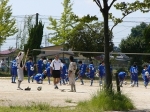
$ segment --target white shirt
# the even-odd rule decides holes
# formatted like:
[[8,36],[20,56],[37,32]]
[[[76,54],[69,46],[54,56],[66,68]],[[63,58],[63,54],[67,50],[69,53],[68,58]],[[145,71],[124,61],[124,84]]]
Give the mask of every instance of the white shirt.
[[59,60],[54,59],[51,63],[50,66],[51,68],[52,66],[53,70],[60,70],[62,68],[62,64],[60,60],[58,59]]

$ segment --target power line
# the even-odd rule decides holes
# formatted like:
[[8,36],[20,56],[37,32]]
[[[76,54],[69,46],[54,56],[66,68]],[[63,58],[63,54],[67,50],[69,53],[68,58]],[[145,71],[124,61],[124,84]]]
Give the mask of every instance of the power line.
[[[54,50],[49,50],[37,49],[33,49],[33,51],[45,51],[49,52],[47,51],[52,52],[59,52],[64,53],[62,52],[67,53],[73,53],[71,52],[76,53],[90,53],[99,54],[103,54],[105,52],[94,52],[80,51],[68,51]],[[110,52],[110,54],[125,54],[138,55],[150,55],[150,53],[128,53],[114,52]]]

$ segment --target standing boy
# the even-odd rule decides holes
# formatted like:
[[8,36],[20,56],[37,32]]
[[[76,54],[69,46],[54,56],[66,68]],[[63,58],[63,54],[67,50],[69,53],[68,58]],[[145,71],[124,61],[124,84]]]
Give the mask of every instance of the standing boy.
[[103,82],[102,81],[104,80],[105,76],[105,66],[104,61],[102,61],[98,68],[99,74],[99,85],[101,85],[102,87]]
[[79,67],[78,77],[76,79],[77,81],[79,77],[80,78],[81,84],[82,85],[84,85],[83,78],[84,74],[85,76],[86,70],[86,66],[87,68],[86,64],[82,63],[82,61],[77,62],[79,63],[80,69]]
[[148,71],[148,67],[145,63],[144,68],[142,71],[142,77],[144,81],[144,85],[146,89],[147,88],[150,78],[149,69]]
[[94,62],[90,62],[88,69],[89,67],[89,76],[91,80],[91,85],[90,86],[94,85],[93,84],[94,77],[95,73],[95,69],[93,63]]
[[48,80],[49,85],[50,83],[50,79],[51,75],[50,70],[50,65],[52,61],[52,59],[48,59],[48,61],[46,67],[47,74]]
[[55,59],[53,60],[52,61],[50,65],[50,70],[52,75],[54,79],[54,89],[58,89],[57,83],[58,84],[60,80],[60,72],[61,74],[60,70],[62,69],[62,65],[60,59],[59,60],[59,55],[55,55]]
[[32,83],[33,81],[34,69],[34,65],[33,60],[30,56],[29,61],[26,62],[25,70],[27,71],[28,77],[28,83],[30,83],[30,78],[32,75]]
[[61,75],[60,86],[62,83],[62,81],[65,86],[65,81],[67,70],[67,68],[64,60],[62,60],[62,66]]
[[14,59],[11,64],[11,71],[12,79],[12,83],[16,83],[15,80],[16,80],[17,72],[17,63],[15,59]]
[[70,56],[70,62],[68,71],[69,83],[71,85],[71,89],[70,92],[76,92],[75,81],[75,73],[77,69],[76,61],[75,63],[74,60],[73,56]]
[[41,57],[38,61],[37,66],[38,70],[39,71],[37,72],[42,74],[43,68],[43,57]]

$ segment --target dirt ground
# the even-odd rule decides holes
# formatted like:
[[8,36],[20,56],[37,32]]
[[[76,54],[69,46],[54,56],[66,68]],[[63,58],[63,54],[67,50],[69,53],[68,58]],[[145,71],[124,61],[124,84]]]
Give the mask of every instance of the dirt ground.
[[[17,83],[13,85],[9,79],[1,78],[0,79],[0,105],[2,106],[21,105],[28,105],[34,103],[38,103],[42,102],[50,104],[52,106],[76,106],[77,102],[85,100],[90,99],[93,94],[97,92],[96,91],[100,89],[99,85],[98,87],[98,82],[94,82],[92,87],[90,86],[90,82],[86,80],[84,85],[80,85],[80,82],[76,82],[76,84],[77,92],[69,92],[70,88],[70,86],[68,85],[59,85],[59,89],[54,89],[54,87],[52,83],[49,85],[46,79],[42,85],[40,84],[36,84],[35,82],[27,83],[27,80],[24,80],[21,86],[23,89],[29,86],[31,89],[31,91],[19,90],[17,90]],[[130,87],[130,85],[129,84],[125,85],[121,88],[122,92],[127,95],[131,98],[135,105],[138,110],[143,110],[145,109],[150,110],[150,87],[147,88],[147,89],[143,86],[143,82],[140,82],[140,83],[139,87]],[[36,90],[38,86],[42,86],[42,90],[40,91]],[[61,92],[62,89],[66,90],[63,92]]]

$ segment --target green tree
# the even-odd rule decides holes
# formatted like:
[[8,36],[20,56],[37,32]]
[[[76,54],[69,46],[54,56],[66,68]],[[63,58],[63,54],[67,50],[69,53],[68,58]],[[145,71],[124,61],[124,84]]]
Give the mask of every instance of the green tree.
[[[149,0],[145,0],[142,2],[141,2],[138,0],[135,1],[131,3],[119,2],[121,3],[117,2],[115,5],[115,3],[117,0],[93,0],[97,5],[99,7],[101,14],[102,12],[104,23],[104,41],[105,43],[104,48],[105,60],[106,76],[106,81],[105,86],[106,84],[106,89],[109,90],[109,88],[112,89],[111,84],[112,86],[112,79],[110,71],[109,54],[109,36],[110,38],[109,27],[108,20],[111,19],[114,23],[113,27],[111,28],[111,32],[116,25],[117,27],[117,24],[122,22],[125,17],[130,14],[137,11],[138,10],[142,11],[143,12],[148,12],[150,7],[150,2]],[[109,12],[112,7],[113,6],[118,10],[122,12],[122,18],[115,18],[112,13]],[[107,2],[109,1],[109,3]],[[102,4],[103,2],[103,6]]]
[[8,5],[9,0],[0,0],[0,44],[2,44],[6,39],[6,37],[13,36],[16,32],[17,34],[16,22],[15,18],[12,18],[12,11],[11,6]]
[[49,34],[52,36],[49,40],[49,42],[55,45],[62,45],[66,42],[66,38],[67,38],[69,33],[72,29],[72,28],[75,23],[73,20],[73,15],[74,15],[72,11],[72,5],[73,5],[70,1],[72,0],[64,0],[64,2],[62,4],[64,8],[64,9],[61,16],[60,20],[55,19],[52,17],[49,18],[50,24],[47,28],[48,30],[52,30],[52,33]]
[[[136,26],[131,29],[131,33],[126,39],[122,39],[120,45],[119,45],[121,49],[121,52],[128,53],[145,53],[145,52],[147,49],[146,42],[144,38],[144,32],[147,27],[148,29],[148,25],[147,24],[143,22],[144,23],[140,23],[142,24]],[[147,57],[147,56],[134,54],[130,54],[130,55],[126,54],[130,57],[131,57],[130,64],[130,66],[133,65],[134,62],[138,62],[137,63],[139,67],[141,73],[142,66],[141,68],[141,66],[144,60],[145,62]]]
[[145,52],[148,53],[150,53],[150,25],[148,25],[145,29],[143,35],[144,33],[144,36],[146,48]]
[[42,52],[38,51],[33,51],[33,49],[41,49],[41,43],[43,35],[43,30],[44,26],[41,21],[39,23],[32,26],[30,30],[29,28],[29,38],[27,42],[27,44],[25,44],[24,49],[24,50],[26,53],[29,48],[29,55],[32,55],[34,58],[35,63],[36,61],[36,56]]
[[[69,34],[66,44],[67,48],[71,48],[74,51],[79,51],[96,52],[104,52],[104,48],[103,50],[104,44],[104,27],[103,23],[96,22],[88,23],[80,22],[79,24],[75,26],[71,33]],[[80,54],[88,58],[90,59],[88,60],[92,60],[92,57],[95,56],[100,55],[96,53],[83,53],[81,52]],[[110,38],[110,49],[112,52],[113,48],[112,35]]]

